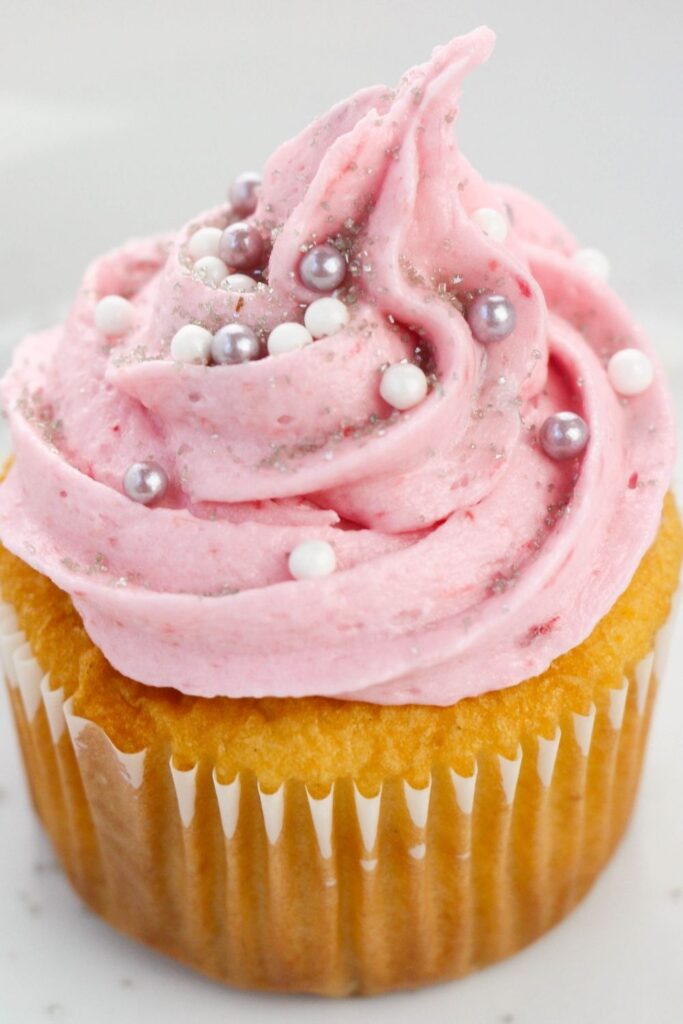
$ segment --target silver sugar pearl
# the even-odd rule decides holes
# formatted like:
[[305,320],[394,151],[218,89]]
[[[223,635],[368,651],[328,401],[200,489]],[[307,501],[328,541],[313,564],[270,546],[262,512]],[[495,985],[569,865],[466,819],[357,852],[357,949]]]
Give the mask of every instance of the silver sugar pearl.
[[168,488],[168,477],[163,468],[156,463],[148,461],[134,462],[127,470],[123,478],[123,488],[126,495],[133,501],[146,505],[150,504],[162,498]]
[[324,293],[332,292],[342,284],[346,276],[347,270],[346,260],[342,253],[330,243],[326,243],[312,247],[304,254],[299,264],[299,277],[304,286],[314,291]]
[[550,458],[561,461],[571,459],[581,454],[587,445],[590,435],[590,430],[583,418],[573,412],[563,411],[549,416],[542,425],[539,436],[540,442],[544,451]]
[[211,346],[211,353],[213,361],[218,364],[236,364],[261,359],[265,354],[263,346],[253,329],[248,326],[237,323],[231,323],[222,327],[214,334]]
[[516,322],[516,314],[515,307],[506,296],[499,294],[483,293],[473,300],[467,308],[466,316],[473,335],[479,343],[487,344],[504,340],[514,329]]
[[235,214],[240,217],[247,217],[255,211],[258,199],[258,191],[262,183],[261,176],[256,172],[246,172],[239,175],[229,187],[228,198]]
[[250,270],[257,266],[263,257],[263,241],[257,229],[245,221],[239,221],[228,226],[222,233],[219,244],[219,256],[229,267],[239,270]]

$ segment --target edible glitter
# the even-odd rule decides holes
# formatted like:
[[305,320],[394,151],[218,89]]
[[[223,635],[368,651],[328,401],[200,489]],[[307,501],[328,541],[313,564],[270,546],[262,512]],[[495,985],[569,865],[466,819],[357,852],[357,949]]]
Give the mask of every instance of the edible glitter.
[[101,553],[97,553],[95,557],[94,568],[99,571],[105,573],[109,571],[105,556]]

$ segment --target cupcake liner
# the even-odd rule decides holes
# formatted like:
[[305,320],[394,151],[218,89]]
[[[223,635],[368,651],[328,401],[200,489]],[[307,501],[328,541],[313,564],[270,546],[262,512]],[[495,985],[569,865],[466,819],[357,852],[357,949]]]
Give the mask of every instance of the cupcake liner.
[[162,743],[131,754],[118,750],[100,726],[75,714],[72,704],[41,670],[9,604],[0,606],[0,650],[34,802],[77,892],[114,926],[208,974],[238,986],[332,994],[381,991],[459,976],[517,950],[564,916],[584,894],[614,848],[626,824],[636,788],[654,692],[663,669],[672,619],[659,633],[652,651],[624,675],[620,688],[598,690],[594,703],[561,718],[550,735],[522,737],[516,751],[480,750],[469,776],[435,764],[426,787],[416,788],[406,779],[386,778],[376,792],[364,793],[353,779],[339,779],[323,794],[293,779],[271,792],[246,770],[230,780],[220,779],[210,762],[179,767]]

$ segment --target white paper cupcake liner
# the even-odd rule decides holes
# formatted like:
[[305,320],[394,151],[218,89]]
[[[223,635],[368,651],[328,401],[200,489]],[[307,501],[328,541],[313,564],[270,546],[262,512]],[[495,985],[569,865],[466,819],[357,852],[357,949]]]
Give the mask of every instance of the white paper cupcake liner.
[[[524,738],[514,757],[482,752],[469,776],[436,766],[425,788],[414,788],[407,779],[387,779],[375,793],[364,794],[354,780],[339,780],[321,797],[296,780],[267,792],[249,772],[222,783],[210,764],[181,770],[161,750],[120,751],[98,725],[77,715],[62,690],[52,690],[8,604],[0,604],[0,648],[34,799],[76,888],[105,917],[125,931],[209,973],[238,985],[340,993],[353,990],[374,991],[406,985],[460,974],[520,947],[561,917],[583,893],[612,850],[624,826],[636,787],[655,679],[661,678],[670,635],[669,623],[659,633],[654,647],[601,703],[564,717],[552,735]],[[398,940],[408,945],[409,968],[395,950]],[[561,846],[561,869],[555,864]]]

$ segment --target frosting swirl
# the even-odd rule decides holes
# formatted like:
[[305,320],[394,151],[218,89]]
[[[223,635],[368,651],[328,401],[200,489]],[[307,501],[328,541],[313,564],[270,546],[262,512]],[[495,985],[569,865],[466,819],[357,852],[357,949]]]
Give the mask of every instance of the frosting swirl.
[[[196,278],[187,243],[199,227],[229,224],[229,207],[212,210],[174,236],[134,242],[91,265],[65,325],[24,339],[1,386],[17,458],[0,492],[0,533],[3,543],[70,593],[89,634],[116,668],[139,681],[203,696],[330,696],[384,703],[446,703],[518,683],[585,638],[627,585],[655,534],[673,462],[673,417],[658,368],[649,390],[626,401],[614,392],[605,369],[608,356],[625,346],[650,351],[618,297],[576,260],[576,241],[546,209],[514,189],[486,184],[458,151],[453,130],[461,81],[492,49],[493,34],[484,28],[436,50],[430,62],[407,73],[395,91],[374,87],[339,105],[273,154],[265,169],[253,222],[270,247],[266,280],[246,294]],[[300,321],[315,295],[296,274],[302,251],[329,239],[348,256],[348,325],[302,349],[238,365],[178,365],[168,354],[175,331],[191,321],[214,331],[232,321],[248,324],[263,336],[283,321]],[[557,410],[577,411],[590,426],[591,441],[581,458],[554,462],[539,446],[539,426]],[[474,338],[466,317],[467,303],[484,290],[503,294],[515,305],[516,325],[506,340],[484,346]],[[425,401],[406,412],[392,411],[379,394],[382,369],[403,359],[421,362],[431,384]],[[128,500],[121,481],[131,462],[150,458],[164,468],[170,484],[162,500],[150,508]],[[336,572],[317,579],[291,579],[287,556],[302,540],[329,541],[336,555]],[[133,327],[115,344],[104,338],[94,321],[96,301],[111,293],[128,297],[134,308]],[[472,215],[481,208],[496,210],[510,222],[504,243],[485,234]]]

